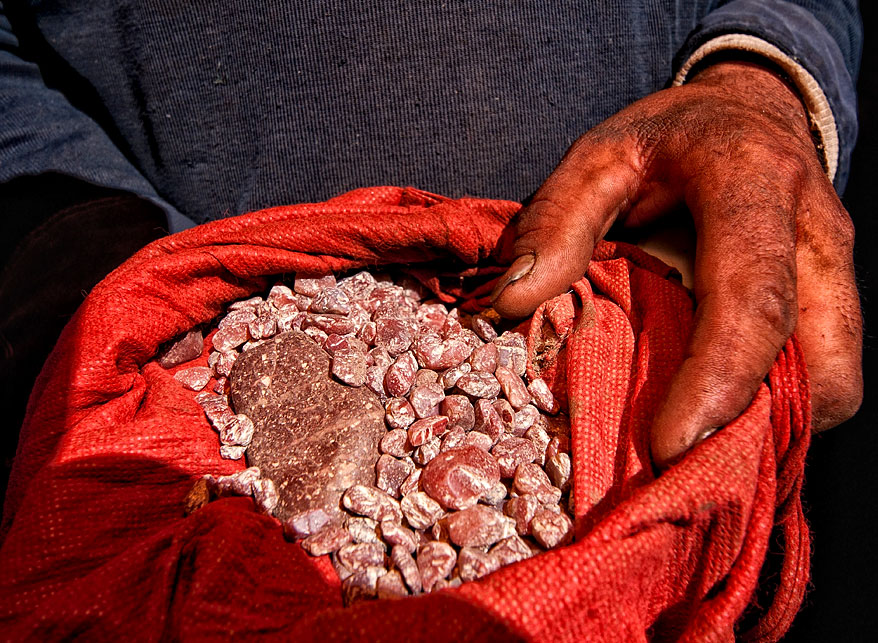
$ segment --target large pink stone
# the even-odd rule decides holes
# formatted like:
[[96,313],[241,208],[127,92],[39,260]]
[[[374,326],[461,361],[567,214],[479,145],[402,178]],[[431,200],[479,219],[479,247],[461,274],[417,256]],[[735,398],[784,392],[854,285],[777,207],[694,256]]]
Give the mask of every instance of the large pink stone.
[[376,396],[365,387],[354,388],[336,381],[330,376],[330,357],[302,332],[292,331],[277,336],[239,356],[230,374],[231,398],[235,412],[246,414],[255,426],[253,438],[246,455],[249,466],[259,466],[263,476],[274,481],[280,496],[275,515],[282,521],[306,511],[322,509],[335,518],[340,518],[340,499],[345,490],[356,484],[374,485],[379,440],[385,435],[384,410]]

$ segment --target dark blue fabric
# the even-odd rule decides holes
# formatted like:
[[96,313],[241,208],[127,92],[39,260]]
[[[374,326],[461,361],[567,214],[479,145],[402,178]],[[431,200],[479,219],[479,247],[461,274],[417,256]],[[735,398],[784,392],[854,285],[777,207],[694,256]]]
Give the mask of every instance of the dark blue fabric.
[[[713,0],[494,1],[299,2],[235,0],[181,3],[175,0],[6,0],[10,24],[0,22],[0,183],[21,175],[58,171],[104,186],[125,189],[165,203],[172,216],[179,212],[197,222],[278,204],[322,200],[349,189],[372,184],[412,185],[445,194],[524,199],[547,177],[570,144],[583,132],[638,98],[665,87],[674,74],[674,56],[737,24],[793,53],[824,85],[843,133],[842,166],[845,175],[856,126],[851,78],[858,58],[858,19],[849,1],[824,2],[812,15],[779,0],[718,2]],[[184,220],[171,219],[172,230]]]
[[701,45],[718,35],[736,33],[755,35],[775,45],[786,54],[798,62],[814,76],[826,95],[836,121],[840,149],[838,169],[834,181],[837,192],[842,193],[849,177],[851,153],[857,138],[857,107],[855,86],[862,49],[862,25],[855,0],[728,0],[719,2],[719,7],[703,18],[677,56],[680,64]]

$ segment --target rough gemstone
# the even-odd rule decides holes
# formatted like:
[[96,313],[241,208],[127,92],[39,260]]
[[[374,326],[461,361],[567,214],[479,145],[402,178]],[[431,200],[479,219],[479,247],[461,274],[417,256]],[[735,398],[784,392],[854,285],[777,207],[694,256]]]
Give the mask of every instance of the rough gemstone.
[[414,461],[421,466],[425,465],[433,459],[439,454],[441,446],[441,437],[437,436],[432,438],[420,446],[416,448],[413,457]]
[[474,505],[484,493],[500,480],[499,466],[493,456],[476,446],[466,446],[442,452],[428,464],[422,475],[422,483],[425,491],[446,508],[455,509],[464,509]]
[[540,509],[540,503],[536,496],[532,494],[526,494],[509,499],[504,508],[505,513],[515,520],[516,530],[519,535],[525,535],[530,533],[530,524],[538,509]]
[[211,369],[207,367],[202,367],[198,366],[182,370],[175,373],[174,378],[184,386],[190,390],[199,391],[204,388],[212,377]]
[[380,543],[377,521],[367,517],[361,516],[348,516],[345,521],[345,528],[351,535],[355,543]]
[[490,373],[474,372],[470,372],[460,377],[457,381],[456,388],[462,392],[474,398],[496,398],[499,394],[501,390],[500,384],[496,377]]
[[468,361],[474,371],[494,373],[498,365],[498,348],[492,343],[488,343],[476,348],[469,357]]
[[400,487],[405,481],[414,469],[414,464],[408,459],[398,459],[388,454],[384,454],[379,457],[376,466],[376,475],[377,477],[376,486],[394,498],[400,498]]
[[516,410],[521,408],[531,402],[531,396],[528,392],[524,383],[520,376],[508,368],[503,366],[498,366],[494,374],[500,383],[503,394],[509,402]]
[[335,351],[332,360],[332,374],[344,383],[354,387],[362,386],[366,381],[366,374],[367,366],[365,353],[353,348],[343,348]]
[[464,431],[469,431],[474,427],[475,421],[475,413],[473,405],[466,396],[458,395],[451,395],[444,398],[440,404],[439,412],[449,418],[449,430],[460,429]]
[[284,531],[285,535],[289,538],[305,538],[316,533],[330,523],[330,515],[321,509],[316,509],[297,514],[291,517],[283,523]]
[[433,383],[413,387],[409,395],[409,400],[418,418],[428,418],[439,414],[439,405],[445,398],[444,388],[439,383]]
[[385,418],[388,426],[394,429],[405,429],[413,423],[417,418],[414,409],[408,400],[404,398],[392,398],[385,404]]
[[466,582],[476,580],[483,577],[499,568],[499,563],[496,557],[494,557],[480,550],[469,547],[463,547],[459,553],[457,565],[460,578]]
[[517,438],[522,436],[539,420],[539,411],[535,406],[528,404],[516,412],[512,424],[511,431]]
[[531,531],[534,537],[544,548],[549,549],[569,543],[572,539],[573,533],[573,524],[570,518],[563,512],[556,512],[541,508],[531,520]]
[[497,333],[490,321],[484,315],[475,315],[472,320],[472,328],[479,337],[486,342],[491,342],[497,338]]
[[432,526],[444,513],[440,504],[428,496],[425,492],[415,491],[404,496],[400,504],[402,511],[410,525],[415,529],[426,529]]
[[559,488],[563,492],[569,489],[572,470],[570,456],[564,452],[559,452],[546,460],[545,469],[553,485]]
[[376,584],[376,594],[378,599],[385,600],[397,599],[408,595],[409,593],[403,580],[401,573],[397,570],[391,570],[379,577]]
[[500,565],[503,566],[524,560],[531,557],[534,553],[523,539],[516,535],[510,537],[501,541],[490,550],[489,554],[497,559]]
[[328,525],[317,533],[306,538],[302,541],[302,545],[308,553],[314,556],[321,556],[333,552],[350,543],[352,539],[349,533],[341,527],[336,525]]
[[380,523],[380,533],[384,541],[391,546],[401,546],[410,552],[414,552],[417,547],[417,542],[413,531],[401,525],[401,523],[387,520]]
[[534,494],[542,504],[555,504],[559,502],[561,495],[560,489],[554,487],[543,469],[538,465],[534,463],[520,464],[516,471],[513,483],[513,487],[519,495]]
[[418,368],[417,361],[411,351],[401,354],[394,363],[388,367],[384,381],[385,388],[388,394],[394,397],[401,397],[407,394],[411,388]]
[[402,546],[396,544],[391,550],[391,559],[394,565],[400,572],[406,585],[412,593],[416,594],[421,592],[423,587],[419,568],[411,553]]
[[489,437],[492,444],[499,440],[505,430],[505,426],[502,419],[499,415],[491,400],[483,399],[479,399],[474,406],[474,431],[483,433]]
[[494,508],[478,504],[467,509],[449,514],[446,520],[449,536],[453,543],[462,547],[488,546],[515,534],[515,521]]
[[322,290],[314,296],[310,306],[310,311],[316,313],[323,313],[344,315],[348,315],[351,311],[351,306],[349,297],[345,292],[336,287],[329,287]]
[[295,293],[311,297],[315,297],[322,289],[336,286],[336,277],[332,274],[318,275],[296,274],[293,289]]
[[241,324],[235,324],[219,330],[214,334],[211,341],[213,346],[217,351],[222,352],[229,351],[245,343],[249,338],[249,333],[247,325]]
[[447,432],[448,422],[448,418],[444,416],[439,415],[425,418],[415,421],[408,429],[408,438],[411,445],[418,447],[425,444]]
[[383,566],[385,561],[385,554],[383,545],[376,543],[354,543],[346,545],[338,549],[337,554],[339,562],[355,572],[368,567],[379,566]]
[[424,590],[430,592],[439,580],[447,578],[455,566],[457,557],[455,551],[449,544],[441,542],[429,542],[418,550],[417,562]]
[[161,355],[158,360],[160,365],[164,368],[168,369],[200,357],[202,353],[204,344],[203,337],[201,330],[197,328],[189,331],[180,338],[175,340]]
[[379,445],[381,452],[400,458],[411,454],[413,447],[408,442],[408,433],[403,429],[394,429],[386,433],[381,439]]
[[441,375],[439,380],[445,390],[452,389],[460,378],[464,375],[471,372],[472,368],[470,364],[465,362],[458,366],[448,369]]
[[247,454],[248,463],[260,467],[263,476],[273,480],[278,488],[279,502],[275,515],[282,521],[306,511],[320,508],[332,515],[339,514],[339,501],[345,490],[355,484],[373,484],[374,466],[378,458],[378,442],[385,433],[383,408],[373,393],[365,388],[354,388],[338,383],[329,376],[329,356],[301,332],[292,331],[277,336],[238,358],[230,377],[232,403],[236,410],[247,415],[254,424],[255,432]]
[[378,488],[364,485],[354,485],[347,490],[342,497],[342,502],[345,508],[356,514],[363,515],[378,521],[389,519],[394,520],[402,520],[399,502],[385,492]]
[[516,470],[520,464],[533,462],[537,458],[537,453],[532,441],[525,438],[520,438],[512,436],[508,436],[500,440],[493,448],[491,452],[496,459],[500,469],[501,477],[506,478],[511,478],[516,475]]
[[555,399],[553,394],[544,380],[540,378],[535,378],[530,383],[528,387],[528,391],[533,398],[535,405],[540,409],[549,413],[556,413],[559,409],[559,405]]

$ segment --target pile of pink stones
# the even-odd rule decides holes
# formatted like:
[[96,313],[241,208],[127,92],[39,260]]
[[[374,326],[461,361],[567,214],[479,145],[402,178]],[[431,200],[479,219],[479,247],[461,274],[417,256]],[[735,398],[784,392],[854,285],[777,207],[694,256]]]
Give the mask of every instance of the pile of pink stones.
[[[256,297],[231,304],[215,335],[208,369],[193,367],[176,375],[183,384],[197,391],[213,379],[214,393],[203,392],[197,398],[220,436],[222,457],[241,458],[253,433],[252,421],[229,408],[226,379],[237,356],[278,333],[300,329],[330,354],[332,375],[349,386],[370,388],[385,406],[387,432],[381,441],[374,486],[357,485],[347,490],[342,500],[347,517],[344,524],[333,524],[322,510],[292,517],[284,527],[312,556],[331,554],[348,602],[363,598],[388,598],[428,592],[470,581],[545,550],[564,545],[572,539],[571,462],[569,452],[569,429],[547,384],[537,377],[525,383],[527,357],[525,337],[510,330],[498,335],[492,316],[463,314],[434,300],[422,302],[422,290],[410,281],[395,282],[362,271],[337,282],[333,275],[294,279],[293,288],[276,284],[265,299]],[[267,514],[278,500],[273,485],[252,468],[234,475],[207,479],[215,492],[252,495]]]

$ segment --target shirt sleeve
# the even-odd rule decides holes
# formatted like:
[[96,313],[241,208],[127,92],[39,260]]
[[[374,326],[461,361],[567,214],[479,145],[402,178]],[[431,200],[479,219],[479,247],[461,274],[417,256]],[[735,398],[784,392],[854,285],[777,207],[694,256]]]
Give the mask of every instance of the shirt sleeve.
[[818,134],[825,167],[838,193],[843,192],[849,175],[851,155],[857,136],[857,109],[855,85],[862,48],[863,29],[855,0],[727,0],[705,16],[688,38],[677,57],[675,84],[682,84],[695,66],[718,52],[745,51],[767,59],[784,71],[797,88],[807,109],[812,126]]
[[0,1],[0,184],[16,178],[53,172],[67,175],[100,186],[128,191],[154,202],[166,212],[169,231],[174,232],[195,224],[161,198],[154,188],[130,162],[95,121],[72,105],[62,93],[46,86],[38,66],[21,55],[19,40],[14,33],[3,6]]

